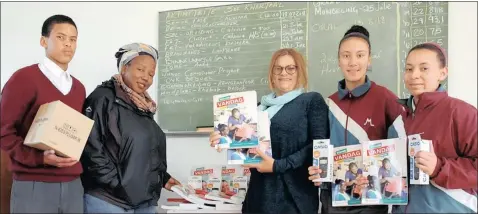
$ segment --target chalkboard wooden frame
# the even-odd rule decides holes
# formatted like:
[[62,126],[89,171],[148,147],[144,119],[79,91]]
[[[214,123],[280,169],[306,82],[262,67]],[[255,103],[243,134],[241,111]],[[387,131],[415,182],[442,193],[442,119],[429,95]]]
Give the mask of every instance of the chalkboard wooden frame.
[[[352,24],[363,24],[369,31],[371,36],[373,67],[368,74],[371,79],[403,97],[404,87],[401,79],[406,51],[412,46],[423,41],[435,40],[443,43],[444,48],[447,49],[448,39],[448,2],[443,2],[302,2],[279,2],[287,6],[286,9],[278,9],[280,16],[280,43],[275,49],[290,45],[282,41],[302,37],[306,39],[299,42],[306,47],[297,47],[308,61],[308,70],[310,85],[309,90],[318,91],[325,97],[336,91],[337,83],[342,77],[337,65],[337,55],[338,41]],[[195,127],[199,126],[212,125],[212,101],[208,104],[191,102],[185,104],[191,109],[180,112],[176,106],[181,104],[165,104],[170,102],[166,100],[182,99],[196,93],[192,92],[175,95],[162,95],[166,90],[161,90],[162,86],[170,84],[164,83],[164,79],[169,78],[160,66],[166,64],[164,60],[158,64],[158,104],[159,108],[158,121],[163,128],[169,132],[177,134],[191,132],[195,133]],[[221,9],[230,8],[244,8],[248,5],[255,5],[273,3],[277,2],[252,2],[244,3],[163,11],[159,12],[159,43],[160,57],[166,58],[165,31],[161,17],[172,12]],[[283,17],[287,8],[298,8],[307,12],[305,16],[297,16],[288,20],[287,16]],[[244,71],[240,70],[238,74],[243,79],[266,76],[263,70],[254,75],[250,74],[242,76]],[[259,97],[264,94],[270,92],[261,81],[262,86],[254,86],[246,89],[260,88],[258,93]],[[296,27],[301,24],[305,24],[302,34],[293,34],[300,30],[293,30],[291,26]],[[263,52],[264,64],[268,64],[272,52]],[[354,19],[350,18],[353,10],[366,11]],[[290,29],[286,40],[282,31],[284,22]],[[351,12],[338,15],[321,15],[327,13],[347,10]],[[236,59],[243,59],[234,54],[230,64],[234,65]],[[186,124],[189,119],[189,126],[185,124],[185,128],[178,128],[181,122]],[[195,117],[202,117],[203,122],[193,121]],[[432,35],[438,35],[436,39],[427,38],[427,34]],[[184,78],[184,71],[173,71],[181,74],[179,78]],[[443,14],[439,13],[427,12],[440,9]],[[246,18],[242,25],[246,26],[250,21]],[[218,81],[224,77],[210,77]],[[387,10],[392,4],[396,9]],[[174,26],[186,27],[180,23]],[[220,93],[231,92],[223,89]],[[226,64],[213,64],[219,67]],[[213,92],[206,95],[212,98]],[[258,12],[271,12],[268,10],[262,10]],[[209,114],[210,119],[203,119]],[[420,26],[420,21],[426,23]],[[189,25],[190,30],[195,26]],[[245,32],[253,31],[248,28]],[[427,26],[426,22],[433,23]],[[184,38],[179,39],[184,43]],[[390,41],[383,38],[390,38]],[[258,49],[264,46],[257,46]]]

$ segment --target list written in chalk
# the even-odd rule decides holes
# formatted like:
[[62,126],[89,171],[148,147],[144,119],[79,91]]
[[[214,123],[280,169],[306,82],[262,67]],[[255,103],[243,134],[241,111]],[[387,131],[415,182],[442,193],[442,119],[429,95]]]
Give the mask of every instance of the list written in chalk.
[[370,36],[371,50],[371,67],[357,61],[352,61],[345,59],[340,64],[345,70],[349,70],[351,74],[359,70],[369,70],[367,74],[370,79],[378,82],[393,91],[397,91],[398,74],[395,61],[397,50],[395,42],[396,40],[396,29],[397,17],[389,14],[396,14],[397,6],[392,2],[311,2],[310,5],[311,12],[309,22],[309,58],[315,58],[309,61],[309,77],[313,80],[331,80],[329,81],[311,81],[310,85],[310,89],[319,92],[327,97],[337,91],[337,82],[343,78],[343,74],[339,66],[339,44],[345,33],[353,24],[365,26],[369,32]]
[[[270,92],[268,72],[270,60],[274,52],[281,48],[294,48],[304,55],[307,61],[309,90],[318,92],[326,97],[337,91],[337,82],[343,78],[343,69],[352,75],[366,66],[367,74],[370,79],[387,88],[400,97],[408,97],[407,89],[403,83],[406,55],[410,48],[420,43],[433,41],[447,48],[448,32],[448,2],[263,2],[160,12],[159,15],[159,46],[160,56],[158,78],[158,119],[162,128],[169,131],[195,131],[197,126],[213,126],[212,96],[223,93],[252,90],[256,90],[259,98]],[[370,66],[339,59],[339,44],[345,33],[353,24],[362,25],[368,29],[371,43]]]
[[[259,98],[270,92],[267,72],[273,52],[282,47],[295,48],[305,54],[306,47],[307,5],[303,4],[294,6],[294,4],[277,2],[234,5],[223,7],[215,7],[182,11],[173,11],[160,14],[160,37],[159,90],[160,122],[165,122],[168,130],[194,130],[199,122],[212,123],[212,97],[216,94],[238,91],[257,90]],[[173,118],[183,118],[181,122],[170,124]]]
[[[448,46],[448,2],[400,2],[401,27],[400,30],[400,55],[401,60],[399,65],[400,67],[401,76],[403,76],[405,69],[405,61],[409,50],[416,45],[426,42],[433,42],[438,44],[447,50]],[[399,96],[402,98],[406,98],[410,96],[407,90],[404,81],[400,81],[400,92]],[[444,88],[447,88],[447,81],[443,81]]]

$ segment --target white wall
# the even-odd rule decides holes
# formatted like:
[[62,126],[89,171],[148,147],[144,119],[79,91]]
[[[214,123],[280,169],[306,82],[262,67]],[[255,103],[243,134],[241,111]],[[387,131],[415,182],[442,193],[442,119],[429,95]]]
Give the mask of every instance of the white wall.
[[477,2],[449,2],[449,22],[448,26],[449,38],[448,48],[449,64],[448,90],[450,95],[463,100],[477,107],[477,70]]
[[[238,3],[240,2],[144,2],[140,3],[118,2],[61,2],[30,2],[26,3],[18,2],[1,2],[1,88],[16,69],[36,63],[45,55],[39,43],[42,23],[48,17],[54,14],[65,14],[72,17],[78,26],[79,33],[78,48],[75,57],[70,66],[73,74],[82,81],[89,93],[102,81],[110,78],[116,71],[114,54],[120,46],[132,42],[143,42],[158,47],[158,11]],[[464,100],[477,107],[477,2],[451,2],[449,8],[449,94]],[[206,137],[180,137],[168,136],[168,155],[169,171],[180,179],[185,179],[192,163],[207,164],[222,162],[226,157],[222,154],[218,154],[210,149]],[[157,80],[150,89],[151,96],[156,99]],[[162,201],[170,193],[165,193]]]

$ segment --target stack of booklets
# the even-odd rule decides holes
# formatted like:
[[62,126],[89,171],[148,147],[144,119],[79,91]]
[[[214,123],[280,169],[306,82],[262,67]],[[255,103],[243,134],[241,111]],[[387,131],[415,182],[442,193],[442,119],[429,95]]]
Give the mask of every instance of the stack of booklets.
[[248,188],[249,172],[242,167],[233,165],[215,165],[211,166],[196,166],[191,169],[191,176],[189,176],[187,183],[180,186],[173,186],[172,190],[182,198],[168,199],[168,204],[160,206],[164,209],[169,210],[199,210],[197,209],[221,210],[225,211],[230,210],[235,210],[240,211],[242,208],[242,203]]
[[257,93],[254,91],[246,91],[244,92],[239,92],[223,94],[213,96],[213,100],[214,130],[218,131],[222,137],[216,147],[227,149],[227,163],[236,165],[254,163],[259,163],[263,159],[257,154],[256,149],[260,149],[271,157],[270,128],[270,121],[267,112],[258,110],[257,105]]
[[357,145],[352,145],[334,148],[333,178],[332,187],[332,206],[336,207],[345,206],[386,205],[406,205],[408,202],[408,179],[407,148],[406,139],[397,138],[392,139],[369,141],[364,141]]

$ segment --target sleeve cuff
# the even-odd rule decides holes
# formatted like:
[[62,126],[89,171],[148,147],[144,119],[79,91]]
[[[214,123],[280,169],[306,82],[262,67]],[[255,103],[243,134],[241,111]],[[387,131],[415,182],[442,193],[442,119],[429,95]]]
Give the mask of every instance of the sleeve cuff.
[[163,189],[164,188],[171,177],[171,175],[167,172],[163,172],[162,180],[163,184],[162,187],[163,185]]
[[437,156],[437,163],[433,172],[431,176],[430,174],[430,179],[432,179],[436,177],[440,171],[442,167],[442,162],[441,158],[438,158]]
[[35,165],[40,166],[44,165],[45,164],[44,162],[44,158],[43,151],[40,151],[40,153],[39,151],[35,157]]
[[280,160],[274,160],[273,167],[273,173],[283,173],[281,169],[282,169],[281,165],[282,161]]

